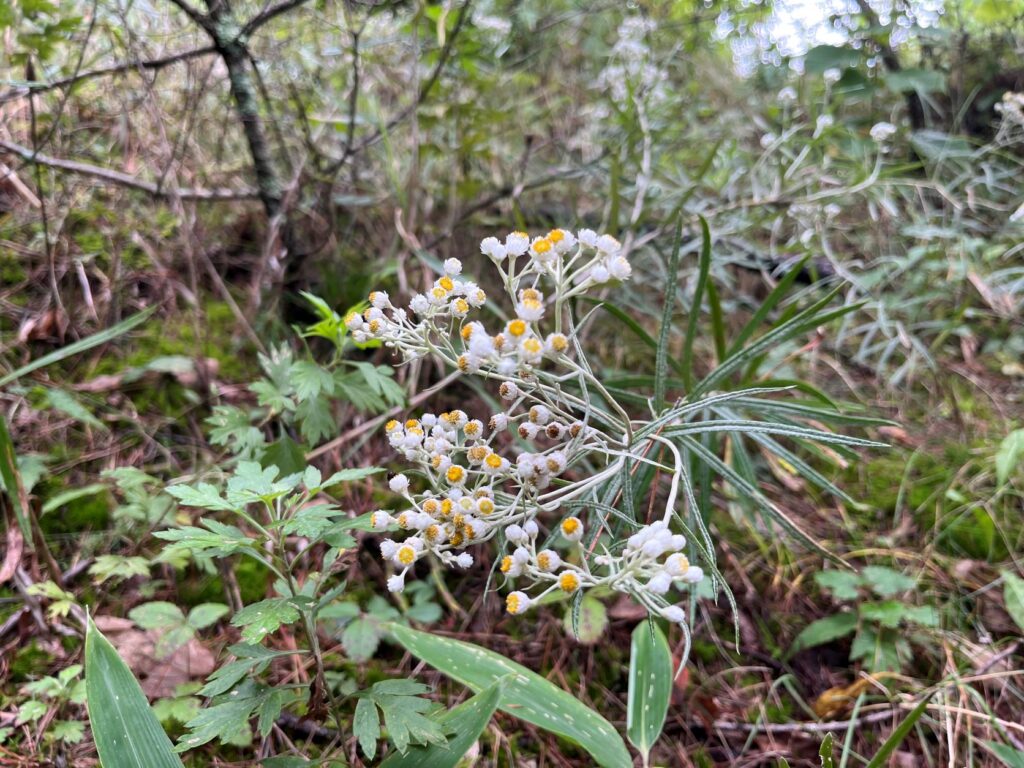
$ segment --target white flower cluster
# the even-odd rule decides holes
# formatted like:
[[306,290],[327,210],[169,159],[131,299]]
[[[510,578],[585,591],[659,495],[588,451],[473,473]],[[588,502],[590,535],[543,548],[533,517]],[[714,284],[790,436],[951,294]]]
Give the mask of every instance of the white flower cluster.
[[[357,341],[378,339],[410,360],[429,354],[462,371],[497,380],[502,409],[482,422],[459,409],[386,424],[388,443],[416,469],[390,478],[390,489],[405,501],[398,513],[379,510],[371,516],[375,531],[404,531],[405,539],[383,539],[380,554],[395,569],[387,588],[401,592],[419,560],[432,555],[448,566],[468,568],[475,560],[467,548],[495,538],[506,552],[500,561],[500,572],[520,588],[507,595],[507,611],[520,614],[543,595],[556,590],[568,593],[601,585],[631,594],[651,610],[680,622],[684,613],[664,597],[674,583],[694,584],[704,576],[682,553],[687,541],[667,527],[674,500],[666,507],[666,518],[642,529],[624,542],[601,544],[599,523],[584,544],[584,522],[571,512],[623,470],[623,455],[629,449],[630,419],[616,404],[617,413],[606,412],[586,395],[598,391],[606,403],[615,403],[583,359],[568,300],[594,287],[630,277],[631,268],[614,236],[556,229],[534,239],[521,232],[483,239],[479,250],[498,268],[513,315],[494,334],[471,315],[488,300],[477,284],[462,277],[462,263],[449,258],[428,292],[414,296],[406,308],[396,307],[385,292],[372,292],[366,312],[349,315],[344,322]],[[566,475],[567,471],[585,458],[590,469],[582,479]],[[516,439],[528,448],[511,454],[508,447]]]

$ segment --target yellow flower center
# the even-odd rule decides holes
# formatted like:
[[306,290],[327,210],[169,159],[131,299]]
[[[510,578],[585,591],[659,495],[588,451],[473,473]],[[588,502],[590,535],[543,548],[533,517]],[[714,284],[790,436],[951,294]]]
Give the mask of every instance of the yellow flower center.
[[534,301],[539,302],[541,298],[540,292],[532,288],[526,288],[521,293],[521,300],[524,302]]
[[442,515],[447,516],[451,514],[453,504],[450,499],[444,499],[441,503],[441,511]]
[[493,501],[489,499],[481,499],[478,503],[478,510],[481,515],[490,515],[495,509],[495,505]]
[[526,332],[526,323],[519,319],[511,321],[508,325],[508,330],[511,335],[518,337],[522,335]]
[[400,424],[397,420],[391,419],[385,426],[385,432],[390,433],[400,428]]
[[550,557],[548,553],[544,552],[538,554],[537,559],[538,567],[543,570],[548,570],[550,566]]
[[565,239],[565,233],[560,229],[554,229],[547,234],[546,238],[550,241],[554,243],[558,243]]
[[462,328],[460,333],[463,340],[469,341],[473,332],[473,325],[467,325]]
[[576,517],[570,517],[563,521],[561,525],[562,532],[567,535],[573,535],[579,530],[580,522]]
[[579,578],[572,571],[568,571],[561,574],[558,581],[558,585],[561,590],[567,593],[573,593],[579,588],[580,584]]
[[545,253],[551,250],[553,243],[549,240],[545,238],[540,238],[533,243],[533,250],[537,253]]
[[552,348],[558,353],[564,352],[568,346],[567,338],[562,334],[554,334],[550,339]]
[[469,305],[467,301],[462,298],[458,298],[454,303],[455,310],[460,313],[467,313],[469,310]]
[[515,614],[520,611],[520,599],[518,595],[514,594],[509,594],[506,599],[506,608],[508,613]]
[[446,291],[443,287],[438,286],[433,288],[431,292],[433,297],[439,300],[444,299],[447,295],[448,291]]
[[435,515],[439,510],[441,506],[439,502],[435,499],[427,499],[422,506],[424,512],[431,515]]
[[428,540],[435,541],[439,537],[440,533],[440,529],[438,525],[434,524],[429,526],[424,530],[424,534]]
[[523,347],[528,353],[535,354],[542,352],[542,344],[537,338],[530,338],[523,342]]
[[461,482],[465,476],[465,471],[461,466],[453,465],[447,470],[446,477],[449,482],[454,483]]
[[511,556],[506,555],[503,558],[500,565],[500,571],[503,573],[508,573],[512,566],[513,561]]
[[411,565],[415,559],[415,551],[411,546],[405,545],[398,549],[397,558],[402,565]]
[[495,453],[491,453],[486,457],[485,462],[489,467],[493,469],[497,469],[501,467],[502,461],[500,456]]
[[454,284],[451,278],[446,275],[438,280],[438,285],[448,292],[452,291],[454,287]]

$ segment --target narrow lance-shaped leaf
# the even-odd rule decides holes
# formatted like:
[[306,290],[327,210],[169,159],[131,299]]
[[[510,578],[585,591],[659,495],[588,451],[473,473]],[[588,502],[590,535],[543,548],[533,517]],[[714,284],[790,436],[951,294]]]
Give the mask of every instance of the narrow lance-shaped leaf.
[[628,688],[627,733],[630,741],[641,754],[646,766],[651,749],[661,734],[668,709],[673,678],[672,671],[672,656],[666,639],[660,628],[652,622],[644,621],[637,625],[632,634]]
[[102,768],[184,768],[134,676],[111,644],[100,632],[90,618],[87,626],[85,652],[85,674],[88,710],[94,739]]
[[575,742],[591,754],[597,764],[606,768],[628,768],[633,764],[622,738],[607,720],[574,697],[528,669],[498,654],[470,643],[439,637],[396,624],[389,624],[388,629],[395,640],[413,655],[475,691],[481,691],[508,675],[499,708],[523,720]]

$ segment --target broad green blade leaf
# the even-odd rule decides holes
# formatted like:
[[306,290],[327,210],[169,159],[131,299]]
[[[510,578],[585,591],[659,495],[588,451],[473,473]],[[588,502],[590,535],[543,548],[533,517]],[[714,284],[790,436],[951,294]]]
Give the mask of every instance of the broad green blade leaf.
[[87,694],[87,705],[94,739],[102,768],[184,768],[132,673],[113,647],[100,632],[90,618],[87,626],[85,652],[85,674]]
[[1019,464],[1024,463],[1024,429],[1017,429],[1010,433],[1001,443],[995,457],[995,463],[998,485],[1004,485],[1012,475]]
[[907,717],[893,732],[867,765],[867,768],[882,768],[888,764],[888,758],[907,736],[924,713],[931,698],[930,693],[915,707]]
[[676,295],[682,231],[682,221],[680,217],[676,222],[673,248],[669,259],[660,330],[656,353],[655,380],[655,412],[659,413],[664,409],[666,382],[668,373],[669,347],[669,337],[672,324],[672,317]]
[[131,317],[111,327],[47,354],[0,378],[0,388],[29,373],[73,356],[79,353],[108,342],[131,330],[149,318],[158,308],[154,305],[143,310]]
[[423,746],[412,746],[404,755],[396,752],[381,764],[381,768],[454,768],[477,740],[490,721],[500,702],[503,686],[501,680],[439,717],[438,721],[447,733],[452,734],[451,738],[443,745],[430,744]]
[[628,689],[627,734],[631,743],[644,757],[645,765],[651,749],[661,734],[667,713],[673,681],[671,652],[664,634],[655,622],[643,621],[637,625],[632,634]]
[[834,768],[833,748],[834,738],[832,733],[828,732],[823,739],[819,749],[819,755],[822,768]]
[[0,412],[0,477],[7,492],[26,546],[29,551],[33,551],[32,537],[27,506],[27,497],[18,470],[16,452],[7,428],[5,415]]
[[702,236],[702,244],[697,281],[694,292],[683,346],[681,363],[682,375],[686,384],[688,394],[691,394],[691,388],[693,380],[693,350],[703,297],[710,270],[711,260],[711,236],[707,221],[701,216],[700,221]]
[[1005,608],[1020,630],[1024,634],[1024,579],[1005,569],[1002,573],[1004,587],[1003,591]]
[[1024,768],[1024,752],[1016,749],[1010,746],[990,741],[981,741],[981,744],[989,750],[1005,765],[1009,768]]
[[499,708],[525,721],[575,742],[591,754],[598,765],[608,768],[631,768],[632,762],[624,742],[609,722],[596,712],[582,704],[574,697],[533,672],[501,655],[469,643],[436,636],[396,624],[389,624],[387,628],[393,638],[413,655],[475,691],[482,691],[509,674]]

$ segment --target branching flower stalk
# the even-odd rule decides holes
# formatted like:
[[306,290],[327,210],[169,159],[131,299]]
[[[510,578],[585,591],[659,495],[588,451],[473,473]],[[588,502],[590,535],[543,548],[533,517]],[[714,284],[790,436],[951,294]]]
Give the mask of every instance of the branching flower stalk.
[[[404,540],[384,539],[381,556],[395,568],[387,588],[401,592],[419,560],[430,556],[451,567],[469,568],[475,561],[468,548],[494,539],[502,554],[499,569],[512,589],[506,597],[507,612],[518,615],[551,593],[573,594],[599,587],[629,594],[650,611],[682,625],[686,612],[665,598],[674,585],[692,585],[702,580],[705,572],[686,558],[687,538],[669,529],[676,510],[683,459],[677,447],[657,433],[662,420],[634,421],[593,372],[582,347],[570,300],[593,290],[630,277],[631,268],[617,239],[585,229],[577,233],[557,229],[534,239],[515,231],[502,240],[488,236],[479,247],[500,273],[502,286],[516,313],[493,335],[472,315],[489,301],[481,287],[463,277],[461,261],[451,258],[429,291],[413,296],[407,307],[396,306],[385,292],[371,292],[367,311],[349,315],[344,321],[356,342],[377,340],[401,354],[405,361],[431,356],[460,371],[497,382],[503,408],[484,422],[459,410],[390,422],[385,427],[389,442],[413,467],[422,484],[401,473],[391,478],[388,485],[408,506],[396,515],[380,509],[371,518],[377,531],[406,531]],[[597,508],[606,489],[637,463],[646,463],[671,474],[671,485],[661,517],[622,541],[602,536],[603,523],[592,528],[588,547],[582,545],[587,526],[572,510],[590,504]],[[514,456],[502,455],[509,431],[528,447]],[[671,466],[649,458],[652,448],[667,448]],[[589,477],[566,476],[570,468],[597,467]],[[542,539],[542,527],[552,535]]]

